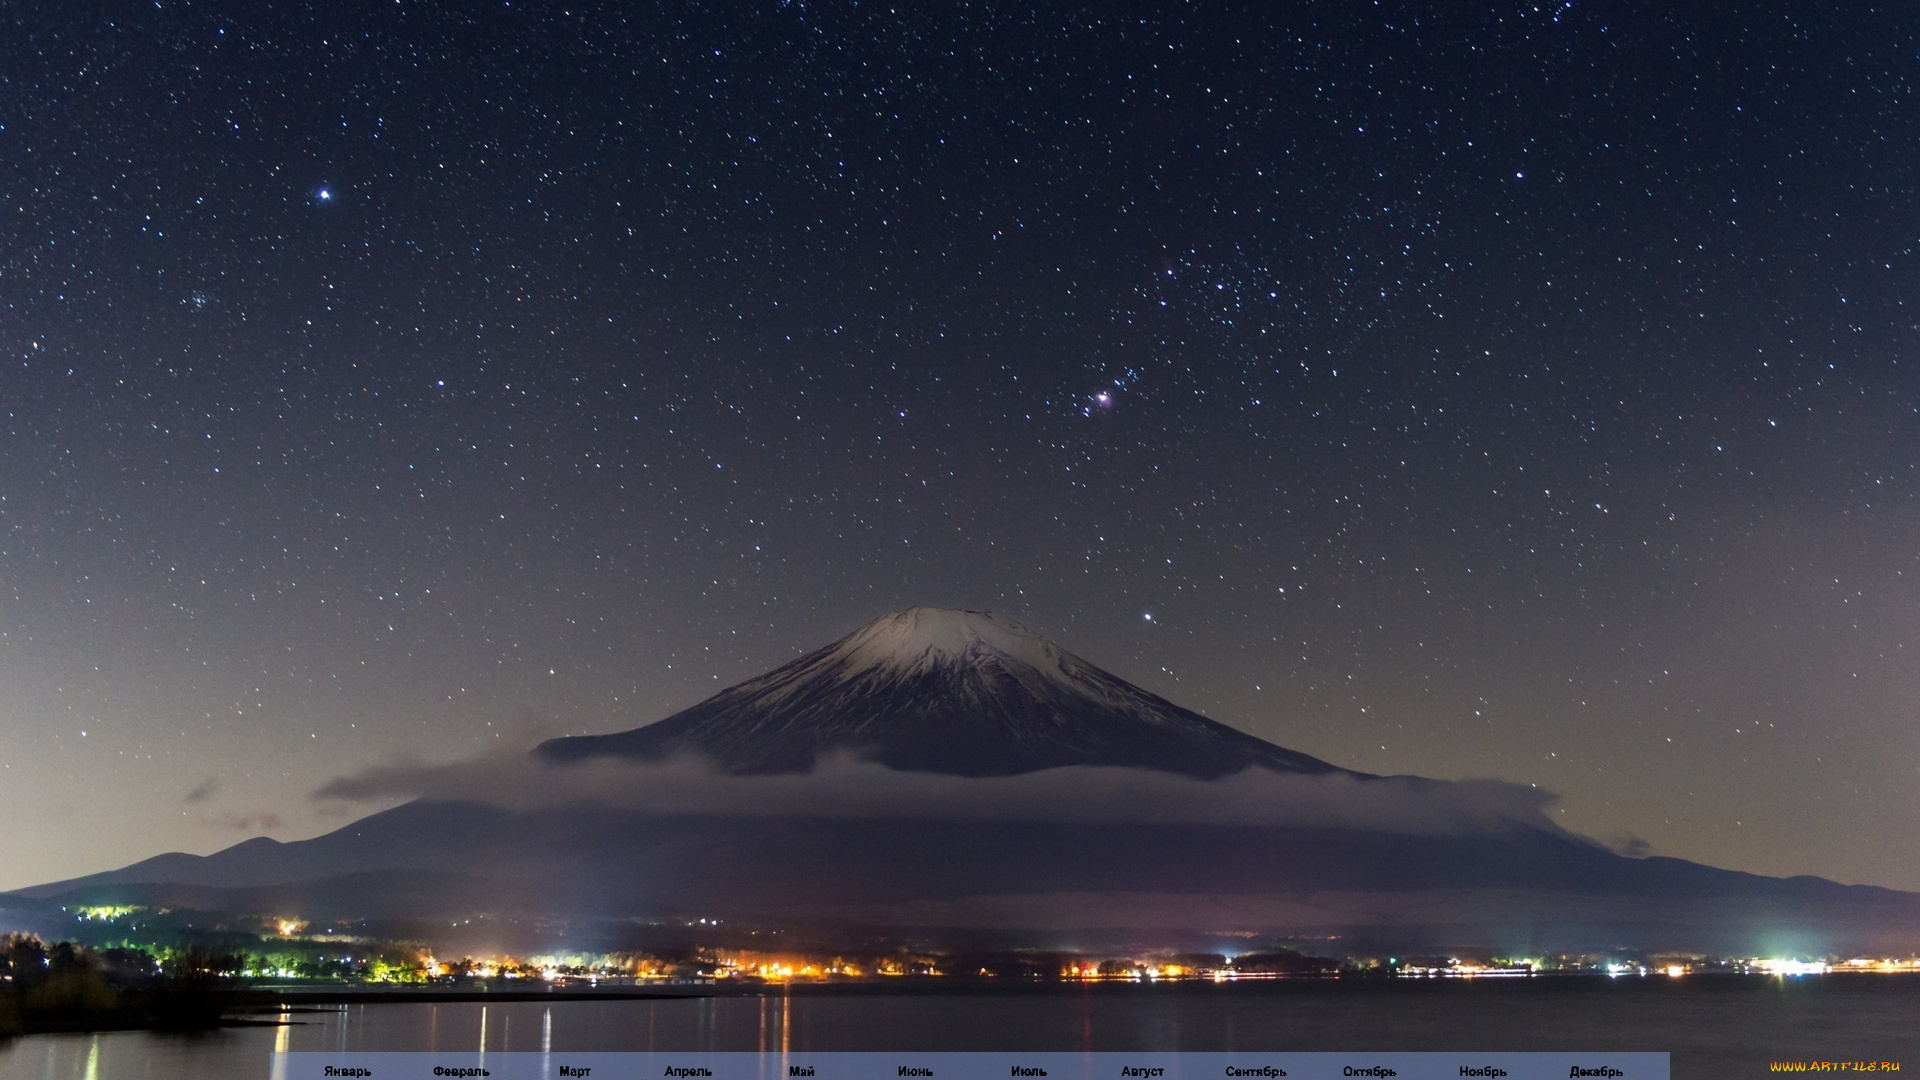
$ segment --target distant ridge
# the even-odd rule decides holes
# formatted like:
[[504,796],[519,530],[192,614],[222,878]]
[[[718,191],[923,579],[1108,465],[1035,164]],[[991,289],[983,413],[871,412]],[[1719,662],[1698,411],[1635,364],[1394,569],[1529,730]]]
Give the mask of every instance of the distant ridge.
[[1126,766],[1216,779],[1256,764],[1278,772],[1321,774],[1348,772],[1314,757],[1278,746],[1192,712],[1118,678],[1014,622],[984,612],[918,607],[879,617],[834,643],[654,723],[617,734],[559,738],[540,745],[535,752],[553,762],[605,757],[654,760],[689,751],[703,755],[722,771],[741,774],[809,772],[824,753],[848,752],[898,770],[976,777],[1010,775],[1064,766]]

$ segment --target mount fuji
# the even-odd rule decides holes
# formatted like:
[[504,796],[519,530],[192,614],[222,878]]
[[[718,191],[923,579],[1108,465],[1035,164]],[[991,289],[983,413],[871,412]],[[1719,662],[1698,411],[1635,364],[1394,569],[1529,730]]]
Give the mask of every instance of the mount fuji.
[[834,643],[647,726],[619,733],[556,738],[508,759],[341,779],[322,792],[345,797],[410,795],[412,800],[307,841],[254,839],[208,856],[165,854],[122,869],[0,895],[5,904],[120,904],[436,926],[542,927],[572,944],[631,945],[656,927],[717,919],[846,942],[1059,944],[1114,940],[1191,944],[1214,935],[1333,938],[1401,948],[1489,945],[1512,951],[1665,948],[1751,955],[1774,950],[1908,952],[1920,946],[1920,895],[1809,878],[1772,879],[1668,858],[1625,858],[1551,824],[1531,789],[1494,782],[1458,783],[1358,773],[1245,734],[1146,692],[1004,619],[976,612],[916,608],[880,617]]
[[1328,774],[1346,770],[1262,740],[1168,702],[1081,659],[1016,623],[978,612],[915,608],[877,618],[841,640],[650,725],[617,734],[563,738],[542,744],[536,752],[553,763],[608,758],[659,760],[685,753],[698,753],[724,772],[743,774],[811,772],[821,754],[846,750],[895,770],[977,777],[1010,775],[1073,765],[1152,769],[1212,780],[1255,765],[1285,773]]

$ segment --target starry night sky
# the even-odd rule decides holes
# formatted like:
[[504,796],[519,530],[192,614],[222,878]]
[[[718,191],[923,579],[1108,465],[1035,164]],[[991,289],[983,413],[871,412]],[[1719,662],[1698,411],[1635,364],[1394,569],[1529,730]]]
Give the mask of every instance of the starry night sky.
[[912,603],[1002,611],[1121,676],[1245,730],[1354,769],[1531,782],[1563,796],[1556,819],[1612,845],[1744,869],[1920,888],[1920,259],[1920,10],[1798,3],[821,3],[160,3],[0,7],[0,821],[0,888],[104,869],[163,851],[312,835],[374,808],[312,799],[326,779],[380,763],[448,761],[530,735],[633,728]]

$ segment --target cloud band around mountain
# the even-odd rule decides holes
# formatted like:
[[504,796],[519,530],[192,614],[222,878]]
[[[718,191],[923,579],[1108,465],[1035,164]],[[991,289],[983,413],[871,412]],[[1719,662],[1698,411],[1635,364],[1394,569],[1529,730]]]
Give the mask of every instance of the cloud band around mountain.
[[1107,822],[1142,821],[1344,829],[1417,835],[1468,835],[1526,827],[1561,833],[1546,813],[1557,797],[1541,789],[1497,780],[1437,781],[1414,777],[1359,778],[1349,774],[1310,775],[1279,773],[1258,766],[1212,781],[1138,768],[1071,766],[1007,776],[966,777],[894,770],[849,756],[823,757],[812,772],[745,776],[716,772],[705,760],[691,755],[655,762],[609,759],[554,764],[513,750],[437,766],[385,766],[334,779],[314,793],[317,799],[357,801],[408,799],[481,802],[521,811],[578,803],[677,814],[845,818]]

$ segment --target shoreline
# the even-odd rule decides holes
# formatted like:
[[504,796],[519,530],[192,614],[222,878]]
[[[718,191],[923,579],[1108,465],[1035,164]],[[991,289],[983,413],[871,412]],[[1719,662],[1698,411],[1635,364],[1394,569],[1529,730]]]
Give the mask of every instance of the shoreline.
[[1721,993],[1760,990],[1775,984],[1854,990],[1877,985],[1909,987],[1920,979],[1838,972],[1823,976],[1782,977],[1726,972],[1680,979],[1573,973],[1518,979],[1298,979],[1232,983],[1192,980],[1078,982],[941,978],[720,985],[656,990],[627,987],[560,987],[540,990],[394,987],[286,986],[228,991],[202,999],[204,1021],[164,1022],[140,1007],[104,1010],[83,1016],[45,1017],[0,1034],[0,1046],[27,1036],[140,1031],[162,1034],[192,1035],[221,1029],[299,1025],[301,1020],[276,1018],[346,1005],[561,1003],[688,1000],[713,997],[963,994],[998,995],[1201,991],[1320,994],[1385,994],[1486,993],[1499,996],[1577,992],[1669,992],[1687,987]]

